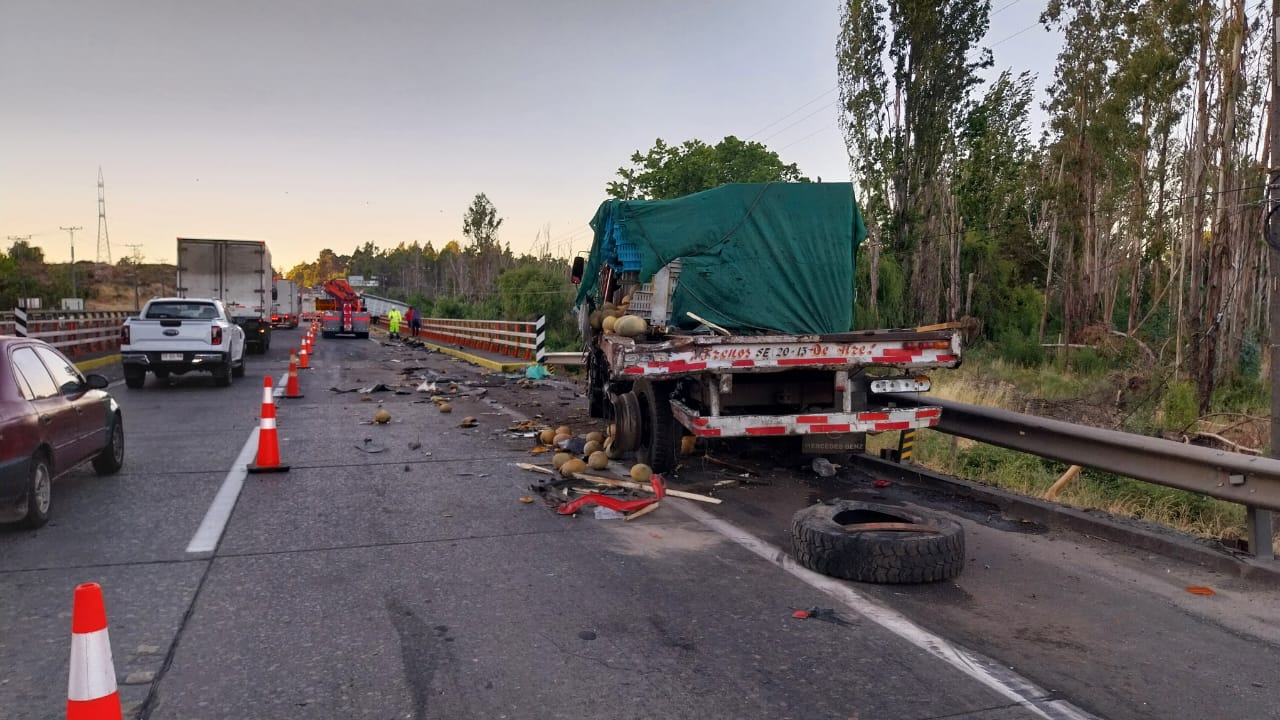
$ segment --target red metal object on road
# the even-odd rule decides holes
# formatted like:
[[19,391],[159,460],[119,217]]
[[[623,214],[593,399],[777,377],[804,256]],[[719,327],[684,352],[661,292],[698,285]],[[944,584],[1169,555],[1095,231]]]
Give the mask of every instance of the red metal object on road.
[[659,475],[655,474],[649,479],[656,497],[626,500],[596,493],[585,495],[573,501],[562,504],[556,509],[560,514],[569,515],[576,513],[583,507],[590,505],[600,505],[621,512],[634,512],[658,502],[666,496],[665,480]]

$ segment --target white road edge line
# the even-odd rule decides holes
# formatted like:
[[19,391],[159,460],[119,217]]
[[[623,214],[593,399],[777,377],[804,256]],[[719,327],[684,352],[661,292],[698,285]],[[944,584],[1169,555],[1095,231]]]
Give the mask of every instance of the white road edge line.
[[247,475],[247,466],[254,458],[256,454],[259,429],[255,427],[252,431],[224,480],[199,526],[186,549],[186,553],[201,553],[215,550],[228,522],[242,488]]
[[671,504],[696,521],[755,554],[778,566],[796,578],[842,602],[845,606],[920,649],[950,665],[1027,710],[1047,720],[1098,720],[1096,717],[1062,700],[1048,700],[1050,694],[1027,679],[988,658],[957,645],[920,627],[899,613],[857,592],[843,582],[811,571],[795,562],[788,554],[728,522],[712,515],[690,502],[680,502]]
[[287,390],[288,374],[287,370],[280,378],[273,389],[273,397],[278,398],[282,397]]

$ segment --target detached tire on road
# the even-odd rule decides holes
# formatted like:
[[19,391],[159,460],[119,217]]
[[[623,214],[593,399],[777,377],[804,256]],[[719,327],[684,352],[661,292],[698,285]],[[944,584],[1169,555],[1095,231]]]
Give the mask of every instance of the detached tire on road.
[[[797,561],[807,568],[826,575],[861,582],[907,584],[939,581],[957,576],[963,570],[965,555],[963,528],[955,521],[942,516],[885,505],[851,501],[839,501],[830,505],[813,505],[793,515],[791,538]],[[933,531],[887,530],[846,530],[844,526],[865,523],[893,523],[926,526]]]

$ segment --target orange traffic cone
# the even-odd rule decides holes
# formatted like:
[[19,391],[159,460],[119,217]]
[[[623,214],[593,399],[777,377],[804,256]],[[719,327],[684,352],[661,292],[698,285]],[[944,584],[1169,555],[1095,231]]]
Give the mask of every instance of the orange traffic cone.
[[296,352],[291,352],[285,398],[300,398],[304,397],[300,390],[297,371],[298,367],[298,356]]
[[309,354],[305,343],[299,352],[299,369],[309,369]]
[[256,463],[246,466],[249,473],[264,473],[285,472],[289,471],[289,466],[280,463],[280,458],[276,425],[275,410],[271,379],[268,375],[264,380],[264,387]]
[[74,594],[70,662],[66,720],[121,720],[122,715],[110,645],[105,607],[101,587],[96,583],[85,583],[76,587]]

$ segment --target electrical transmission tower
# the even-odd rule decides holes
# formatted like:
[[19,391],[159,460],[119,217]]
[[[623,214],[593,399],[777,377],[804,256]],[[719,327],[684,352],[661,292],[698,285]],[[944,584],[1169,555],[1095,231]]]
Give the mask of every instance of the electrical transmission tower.
[[111,263],[111,252],[105,206],[105,186],[101,167],[99,167],[98,180],[98,233],[96,262],[103,263],[104,249],[107,264]]

